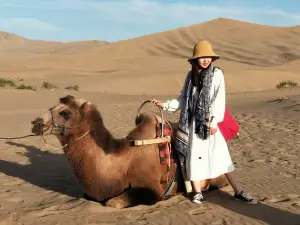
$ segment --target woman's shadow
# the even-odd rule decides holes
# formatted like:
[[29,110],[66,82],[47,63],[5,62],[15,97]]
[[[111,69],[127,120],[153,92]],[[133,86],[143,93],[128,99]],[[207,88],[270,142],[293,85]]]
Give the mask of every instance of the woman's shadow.
[[48,151],[42,151],[36,147],[14,142],[8,141],[6,144],[17,147],[25,148],[27,151],[24,153],[16,153],[21,154],[27,157],[30,163],[26,165],[19,164],[15,162],[11,162],[3,160],[0,160],[0,172],[13,177],[17,177],[27,182],[39,187],[49,190],[57,192],[73,197],[81,197],[84,195],[82,189],[76,179],[73,172],[72,168],[64,154],[60,154],[52,153]]
[[215,190],[206,194],[207,202],[215,204],[240,215],[244,216],[272,225],[300,225],[300,215],[295,213],[290,212],[264,204],[259,202],[256,204],[251,204],[236,200],[233,199],[233,196],[228,193],[221,190]]

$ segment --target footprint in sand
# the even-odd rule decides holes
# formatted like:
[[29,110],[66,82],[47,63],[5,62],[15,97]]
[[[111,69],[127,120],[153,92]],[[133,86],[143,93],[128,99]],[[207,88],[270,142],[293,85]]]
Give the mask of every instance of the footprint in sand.
[[298,194],[288,194],[287,196],[291,198],[292,199],[296,199],[300,198],[300,195]]
[[300,198],[300,195],[296,194],[290,194],[286,196],[280,195],[271,197],[270,199],[266,197],[261,198],[261,200],[266,202],[273,203],[289,202],[295,199],[296,199]]
[[272,203],[276,203],[287,202],[291,200],[289,197],[278,197],[276,198],[276,197],[269,200],[267,200],[267,202]]
[[149,217],[155,217],[161,214],[159,210],[160,209],[152,209],[150,210],[145,211],[147,212],[135,213],[129,213],[126,215],[125,216],[126,220],[130,221],[129,222],[133,221],[144,220]]
[[23,199],[16,197],[7,197],[9,198],[5,198],[5,200],[13,203],[22,203],[25,201]]
[[217,220],[213,222],[211,222],[211,225],[225,225],[229,223],[224,219],[220,219],[218,220]]
[[26,214],[26,216],[31,217],[37,218],[50,216],[52,215],[56,215],[64,213],[63,211],[59,211],[51,210],[48,211],[47,209],[43,209],[41,210],[31,211]]
[[291,204],[294,208],[299,209],[300,209],[300,201],[296,202],[295,202]]
[[260,163],[264,163],[268,160],[262,159],[259,159],[255,160],[250,160],[247,162],[253,162]]
[[207,212],[212,209],[211,208],[209,205],[202,205],[198,207],[190,210],[188,212],[189,215],[193,216],[206,213]]
[[287,178],[294,178],[295,179],[296,178],[296,174],[283,172],[280,172],[280,174]]
[[130,213],[126,216],[126,220],[127,219],[130,221],[136,221],[140,219],[144,216],[144,213],[138,214],[130,214]]
[[75,208],[84,204],[86,204],[86,201],[83,199],[72,199],[70,200],[65,202],[61,204],[58,208],[60,210],[71,210]]

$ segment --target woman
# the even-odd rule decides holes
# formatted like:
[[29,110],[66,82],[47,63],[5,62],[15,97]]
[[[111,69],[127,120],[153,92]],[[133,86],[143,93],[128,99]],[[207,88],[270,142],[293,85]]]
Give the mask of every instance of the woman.
[[223,120],[225,109],[225,86],[223,73],[221,69],[212,66],[212,62],[220,58],[217,54],[215,54],[210,43],[206,41],[202,41],[194,46],[193,56],[188,61],[191,63],[192,67],[185,80],[184,86],[179,97],[170,101],[162,102],[153,98],[152,102],[166,110],[171,111],[181,110],[176,140],[176,149],[179,153],[181,163],[185,162],[186,167],[187,179],[191,181],[194,193],[192,202],[197,203],[201,203],[203,196],[201,190],[200,181],[214,178],[219,176],[224,173],[235,192],[234,199],[242,200],[254,204],[258,202],[240,189],[236,184],[233,171],[235,169],[230,156],[226,142],[218,128],[217,124]]

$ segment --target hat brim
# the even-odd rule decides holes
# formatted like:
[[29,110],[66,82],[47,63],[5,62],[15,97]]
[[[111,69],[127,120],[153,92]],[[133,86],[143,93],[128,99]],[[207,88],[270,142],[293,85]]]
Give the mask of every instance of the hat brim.
[[206,58],[204,57],[212,58],[212,61],[214,61],[220,58],[220,56],[218,55],[214,55],[212,56],[195,56],[188,59],[188,62],[192,62],[190,61],[200,58]]

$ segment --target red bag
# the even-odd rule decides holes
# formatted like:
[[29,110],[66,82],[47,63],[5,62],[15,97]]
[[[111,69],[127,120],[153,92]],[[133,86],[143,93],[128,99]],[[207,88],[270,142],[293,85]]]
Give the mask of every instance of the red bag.
[[223,136],[226,141],[232,139],[237,135],[239,130],[239,126],[235,119],[234,119],[229,111],[229,110],[226,105],[225,108],[225,112],[224,119],[223,121],[218,123],[219,130],[220,130]]

